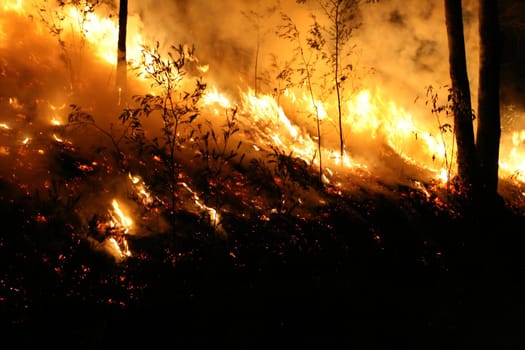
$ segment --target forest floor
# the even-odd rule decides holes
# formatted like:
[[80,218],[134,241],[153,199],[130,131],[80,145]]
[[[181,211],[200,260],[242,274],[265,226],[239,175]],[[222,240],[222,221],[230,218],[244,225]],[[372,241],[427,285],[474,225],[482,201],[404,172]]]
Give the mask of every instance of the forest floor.
[[13,340],[17,346],[71,346],[77,348],[108,346],[146,346],[150,348],[205,345],[247,349],[273,346],[372,349],[435,349],[463,348],[520,349],[525,345],[525,309],[524,216],[509,202],[505,210],[477,219],[460,214],[449,207],[439,207],[407,188],[392,188],[390,195],[370,192],[358,198],[336,198],[313,219],[278,213],[266,220],[250,220],[234,215],[223,219],[227,236],[217,237],[197,216],[181,212],[173,232],[130,239],[132,256],[118,263],[96,252],[63,223],[29,223],[24,205],[2,201],[0,301],[4,345]]

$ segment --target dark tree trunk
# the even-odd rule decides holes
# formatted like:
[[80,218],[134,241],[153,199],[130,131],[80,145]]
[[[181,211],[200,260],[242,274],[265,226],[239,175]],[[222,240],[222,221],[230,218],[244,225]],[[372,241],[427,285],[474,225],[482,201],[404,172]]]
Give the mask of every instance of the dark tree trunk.
[[478,186],[477,175],[478,166],[474,139],[473,118],[470,90],[467,70],[463,29],[462,9],[461,0],[445,0],[445,13],[449,51],[449,59],[452,101],[453,105],[454,123],[455,136],[457,144],[457,156],[458,178],[464,190],[467,190],[470,195],[476,194]]
[[499,159],[499,150],[501,131],[499,94],[500,90],[500,38],[497,0],[480,0],[479,24],[480,42],[480,60],[478,102],[478,122],[476,138],[476,143],[480,165],[480,178],[483,189],[490,198],[497,198]]
[[118,45],[117,68],[117,91],[119,98],[119,103],[126,93],[127,77],[127,69],[126,46],[127,27],[128,5],[128,0],[120,0],[119,11],[119,28]]

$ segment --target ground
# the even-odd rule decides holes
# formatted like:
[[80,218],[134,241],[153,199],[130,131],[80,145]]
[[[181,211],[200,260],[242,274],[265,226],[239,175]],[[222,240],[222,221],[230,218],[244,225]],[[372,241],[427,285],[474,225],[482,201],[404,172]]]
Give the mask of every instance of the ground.
[[252,348],[274,346],[373,349],[429,349],[462,348],[519,349],[525,345],[522,329],[525,324],[523,230],[525,223],[521,214],[509,206],[488,218],[468,217],[428,202],[423,195],[406,188],[398,188],[389,195],[369,193],[360,199],[340,198],[320,210],[317,217],[306,218],[288,214],[276,214],[266,220],[247,219],[231,214],[223,219],[226,236],[219,236],[196,215],[180,213],[178,222],[171,232],[130,239],[132,256],[119,263],[92,248],[87,241],[69,230],[70,225],[58,222],[37,223],[27,219],[28,209],[18,204],[2,202],[3,230],[0,246],[2,271],[0,291],[4,338],[22,346],[65,345],[81,348],[104,346],[227,346],[231,348]]

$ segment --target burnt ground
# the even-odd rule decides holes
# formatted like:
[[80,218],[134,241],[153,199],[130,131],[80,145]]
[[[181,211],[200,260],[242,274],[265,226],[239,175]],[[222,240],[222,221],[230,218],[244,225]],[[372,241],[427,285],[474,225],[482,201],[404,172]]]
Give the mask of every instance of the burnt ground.
[[459,213],[451,207],[436,206],[416,192],[400,187],[392,191],[392,195],[368,193],[358,199],[336,197],[310,219],[290,214],[275,215],[266,220],[254,220],[230,215],[223,218],[227,236],[219,237],[196,215],[181,212],[172,232],[129,239],[133,255],[119,264],[95,250],[61,216],[48,214],[46,222],[30,219],[38,198],[31,198],[33,209],[28,208],[27,202],[1,201],[2,217],[0,299],[4,345],[12,341],[19,346],[68,346],[77,348],[106,346],[143,346],[147,348],[207,345],[246,349],[275,346],[371,349],[425,349],[466,348],[519,349],[525,345],[523,331],[525,324],[525,279],[523,245],[524,220],[522,214],[509,204],[506,209],[477,218]]

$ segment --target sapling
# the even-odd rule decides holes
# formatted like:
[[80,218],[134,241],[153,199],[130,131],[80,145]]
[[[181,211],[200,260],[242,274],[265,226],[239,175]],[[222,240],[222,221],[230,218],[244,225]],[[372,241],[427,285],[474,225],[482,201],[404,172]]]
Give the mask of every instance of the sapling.
[[[80,66],[82,62],[82,51],[85,45],[88,31],[87,26],[90,15],[95,13],[96,10],[101,4],[110,5],[110,1],[106,0],[80,0],[58,1],[51,7],[47,6],[48,1],[44,0],[38,8],[38,14],[41,20],[47,27],[51,35],[55,37],[62,51],[61,59],[62,59],[68,72],[70,80],[69,87],[72,92],[76,92],[77,85],[82,81],[80,77],[82,70]],[[68,20],[74,21],[76,28],[79,34],[79,42],[67,42],[65,37]],[[74,8],[76,15],[74,19],[69,10],[69,9]],[[77,52],[73,51],[78,44]],[[75,58],[74,54],[78,55]]]
[[[194,139],[194,144],[197,151],[197,157],[204,161],[204,178],[207,183],[207,188],[205,201],[209,202],[213,202],[216,211],[220,212],[224,203],[224,197],[229,183],[233,182],[233,171],[231,164],[234,160],[240,164],[244,160],[245,154],[239,152],[242,145],[242,141],[235,142],[234,137],[240,130],[237,124],[237,107],[225,109],[225,122],[220,126],[219,135],[215,130],[216,128],[210,120],[205,120],[204,124],[198,122]],[[217,214],[212,221],[213,228],[217,228],[220,223],[217,219]]]
[[356,20],[359,0],[318,0],[328,22],[328,26],[322,26],[323,31],[327,36],[327,40],[320,41],[325,44],[326,52],[324,56],[331,70],[333,89],[335,90],[337,102],[337,115],[340,150],[340,156],[343,160],[345,144],[342,125],[343,115],[342,107],[343,101],[343,90],[345,82],[347,82],[350,74],[353,69],[353,64],[347,63],[347,59],[350,54],[350,40],[354,29],[358,28],[359,24]]
[[281,17],[283,24],[278,26],[277,35],[292,42],[296,45],[294,51],[300,60],[300,64],[296,71],[300,77],[299,85],[306,85],[306,86],[314,112],[317,130],[317,149],[319,164],[319,183],[322,184],[323,172],[321,144],[321,121],[319,108],[314,90],[314,85],[313,76],[315,72],[315,67],[320,58],[321,50],[324,44],[324,40],[321,34],[319,25],[315,22],[310,28],[309,35],[306,39],[306,48],[304,44],[298,28],[291,18],[286,13],[281,13]]
[[[199,115],[198,103],[206,88],[206,84],[198,77],[192,91],[184,91],[186,65],[194,59],[194,48],[181,45],[172,47],[165,58],[160,52],[158,41],[154,47],[144,47],[139,61],[132,67],[138,75],[148,79],[152,82],[151,87],[155,90],[155,94],[149,94],[138,95],[133,97],[136,107],[126,108],[120,116],[120,120],[125,123],[131,120],[132,136],[139,145],[151,148],[158,159],[160,164],[158,174],[163,182],[162,186],[167,186],[170,203],[169,211],[173,220],[177,204],[177,186],[181,166],[178,157],[182,151],[186,142],[191,139],[192,133],[191,128],[183,128],[183,126],[191,124]],[[143,119],[151,116],[159,118],[161,122],[160,135],[149,139],[143,128]]]
[[[447,186],[451,177],[452,167],[454,163],[452,157],[448,151],[449,147],[447,143],[445,135],[451,135],[452,143],[450,146],[450,153],[454,154],[455,143],[454,134],[454,128],[450,123],[442,122],[441,115],[444,114],[446,118],[452,116],[452,108],[451,103],[452,99],[450,89],[448,89],[449,93],[447,97],[447,102],[444,104],[439,102],[439,94],[432,86],[428,86],[426,90],[426,105],[430,104],[431,112],[436,119],[441,138],[443,145],[444,154],[443,155],[447,178]],[[433,155],[433,160],[436,158]]]

